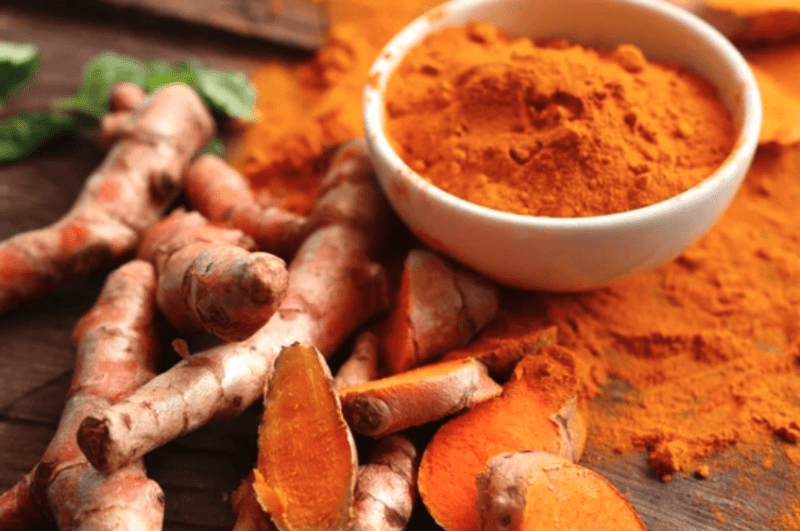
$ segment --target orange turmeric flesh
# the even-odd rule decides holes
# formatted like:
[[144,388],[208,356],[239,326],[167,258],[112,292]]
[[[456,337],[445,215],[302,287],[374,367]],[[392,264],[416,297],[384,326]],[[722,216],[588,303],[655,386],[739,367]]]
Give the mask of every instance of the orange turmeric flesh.
[[480,404],[443,425],[436,433],[426,449],[421,462],[418,481],[421,498],[435,521],[447,531],[478,531],[475,501],[477,492],[476,479],[489,458],[504,452],[531,450],[543,450],[577,460],[585,443],[585,428],[574,405],[575,386],[574,361],[556,347],[549,347],[541,355],[528,356],[519,363],[512,378],[505,386],[501,396]]
[[282,350],[275,363],[275,369],[265,394],[263,419],[259,432],[259,453],[254,486],[259,503],[270,515],[277,527],[283,531],[320,531],[346,529],[352,517],[352,506],[357,470],[355,445],[351,434],[342,416],[340,404],[324,359],[315,348],[300,344],[295,344]]
[[544,452],[518,452],[499,455],[489,460],[487,467],[478,478],[478,496],[477,501],[481,531],[546,531],[569,530],[614,531],[644,531],[645,527],[629,502],[615,487],[599,474],[555,455]]

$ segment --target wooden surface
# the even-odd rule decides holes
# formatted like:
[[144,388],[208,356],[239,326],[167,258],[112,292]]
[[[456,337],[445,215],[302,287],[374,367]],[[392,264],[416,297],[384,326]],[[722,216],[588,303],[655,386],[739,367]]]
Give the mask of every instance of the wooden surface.
[[96,0],[116,7],[137,10],[208,26],[216,27],[240,34],[273,40],[280,43],[298,46],[305,49],[315,49],[322,45],[328,25],[325,2],[308,0],[100,0]]
[[[92,305],[104,277],[100,275],[77,282],[42,301],[0,317],[0,489],[6,490],[34,465],[54,432],[71,374],[74,355],[70,334],[78,318]],[[711,460],[713,473],[708,479],[680,478],[664,484],[651,473],[644,455],[613,456],[591,446],[583,462],[604,474],[629,497],[652,531],[769,530],[775,515],[786,509],[787,495],[796,495],[796,468],[777,457],[769,468],[745,448],[731,449]],[[110,49],[142,58],[197,59],[220,66],[248,69],[263,53],[276,53],[275,49],[258,47],[242,41],[193,29],[115,22],[111,16],[99,22],[59,13],[54,15],[38,11],[23,11],[0,4],[0,34],[4,39],[33,42],[42,49],[42,69],[33,88],[23,98],[24,102],[46,100],[71,94],[77,85],[82,65],[99,52]],[[234,519],[225,499],[254,462],[257,411],[253,408],[234,421],[205,428],[153,452],[146,460],[151,476],[161,484],[166,494],[166,530],[230,530]],[[0,239],[20,231],[46,225],[66,212],[85,178],[104,156],[91,138],[62,142],[29,161],[0,167]],[[410,530],[437,530],[422,509],[417,510]],[[601,400],[616,401],[615,383]],[[175,356],[166,348],[164,367],[174,362]]]

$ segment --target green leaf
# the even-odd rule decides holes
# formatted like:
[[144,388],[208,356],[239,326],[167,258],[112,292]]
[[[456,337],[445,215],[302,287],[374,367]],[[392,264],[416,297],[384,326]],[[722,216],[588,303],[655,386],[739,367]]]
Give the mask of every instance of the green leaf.
[[212,110],[228,116],[244,119],[253,119],[256,95],[254,88],[247,75],[241,72],[227,72],[210,68],[200,65],[194,65],[194,71],[196,82],[195,88]]
[[81,85],[76,96],[59,102],[57,109],[64,110],[77,111],[100,120],[109,110],[109,105],[108,101],[113,87],[118,83],[125,81],[131,82],[141,87],[145,86],[148,74],[147,66],[135,59],[111,52],[107,52],[98,56],[85,66]]
[[62,134],[76,130],[79,126],[79,121],[73,117],[64,117],[52,111],[42,111],[44,112],[29,113],[17,115],[0,122],[0,163],[5,163],[22,158],[27,157],[46,142]]
[[206,154],[212,154],[220,157],[224,157],[224,152],[225,150],[224,145],[221,139],[214,137],[205,147],[201,153]]
[[152,92],[163,86],[170,84],[179,82],[194,86],[195,82],[194,72],[189,64],[185,62],[181,62],[172,64],[162,61],[150,61],[148,64],[147,78],[144,85],[144,89],[148,92]]
[[39,51],[36,46],[29,44],[21,44],[4,41],[0,41],[0,104],[4,103],[12,94],[24,86],[33,76],[39,66]]

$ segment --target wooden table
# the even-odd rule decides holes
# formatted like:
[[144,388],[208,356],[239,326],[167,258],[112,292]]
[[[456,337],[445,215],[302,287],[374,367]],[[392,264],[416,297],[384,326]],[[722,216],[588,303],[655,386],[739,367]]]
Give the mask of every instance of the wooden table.
[[[46,299],[0,317],[0,489],[6,490],[34,465],[50,440],[58,420],[73,366],[74,354],[70,336],[77,319],[92,305],[104,278],[100,275],[74,283]],[[195,59],[227,68],[248,69],[262,55],[280,53],[279,49],[211,31],[139,19],[116,22],[113,14],[104,13],[100,19],[41,10],[24,10],[0,4],[0,34],[4,39],[36,43],[42,51],[41,72],[21,103],[49,100],[74,93],[83,64],[101,51],[112,50],[140,58]],[[786,508],[786,495],[795,492],[794,468],[778,459],[769,470],[758,460],[749,459],[747,448],[732,449],[715,459],[736,462],[738,466],[714,473],[709,479],[679,478],[664,484],[652,473],[643,454],[624,456],[608,455],[590,445],[584,462],[610,479],[632,500],[650,530],[767,530],[774,515]],[[202,429],[151,453],[146,460],[151,476],[161,484],[166,494],[166,530],[174,531],[193,529],[229,530],[234,520],[226,498],[251,468],[255,458],[257,411],[253,408],[236,420]],[[94,140],[85,138],[59,143],[31,160],[0,168],[0,240],[20,231],[47,225],[67,211],[86,177],[104,156]],[[412,530],[438,529],[420,508],[410,526]],[[165,349],[165,367],[176,359],[169,349]],[[614,400],[613,385],[602,400]],[[742,488],[742,477],[758,488]]]

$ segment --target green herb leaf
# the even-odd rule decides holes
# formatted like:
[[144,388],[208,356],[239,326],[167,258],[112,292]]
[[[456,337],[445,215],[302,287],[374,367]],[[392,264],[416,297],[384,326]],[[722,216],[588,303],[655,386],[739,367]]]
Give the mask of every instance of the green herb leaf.
[[29,44],[21,44],[4,41],[0,41],[0,104],[4,103],[11,95],[25,85],[33,76],[39,66],[39,51],[36,46]]
[[208,143],[202,151],[203,154],[212,154],[220,157],[224,157],[224,152],[225,150],[223,142],[219,138],[215,137]]
[[247,75],[241,72],[225,72],[195,64],[194,69],[196,84],[195,88],[212,110],[228,116],[252,120],[255,106],[255,90]]
[[125,81],[131,82],[139,86],[144,86],[148,76],[148,68],[142,63],[132,58],[111,52],[107,52],[100,55],[87,64],[84,70],[82,83],[76,96],[62,101],[56,107],[61,110],[77,111],[100,120],[109,110],[109,105],[108,101],[113,87],[118,83]]
[[147,65],[147,78],[143,86],[146,92],[152,92],[163,86],[174,83],[184,83],[193,86],[196,84],[193,70],[190,64],[185,62],[171,63],[160,61],[150,61]]
[[231,117],[246,119],[252,118],[255,105],[255,91],[247,75],[241,72],[228,72],[207,67],[197,63],[181,62],[173,64],[162,61],[150,61],[148,65],[148,77],[144,87],[147,92],[152,92],[163,86],[171,83],[180,82],[190,85],[213,111]]
[[78,128],[79,122],[76,118],[62,116],[52,111],[42,111],[44,112],[29,113],[17,115],[0,122],[0,164],[27,157],[46,142],[62,134],[74,131]]

